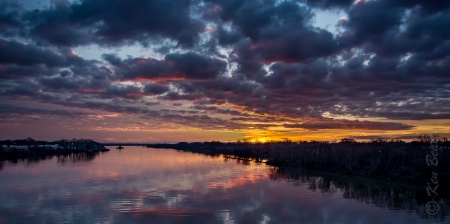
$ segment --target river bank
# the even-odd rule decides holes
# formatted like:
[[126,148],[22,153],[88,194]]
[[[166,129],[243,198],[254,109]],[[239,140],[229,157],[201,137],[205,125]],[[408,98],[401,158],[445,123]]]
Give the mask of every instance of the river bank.
[[203,142],[188,143],[182,142],[175,144],[151,144],[146,147],[161,148],[170,148],[185,151],[210,155],[224,155],[225,157],[243,160],[253,160],[257,162],[264,162],[269,165],[292,167],[362,176],[392,180],[411,183],[428,183],[432,172],[438,173],[439,184],[450,186],[450,142],[445,139],[424,138],[419,141],[408,142],[398,141],[384,141],[380,140],[360,143],[352,141],[331,142],[283,142],[261,143],[237,143]]

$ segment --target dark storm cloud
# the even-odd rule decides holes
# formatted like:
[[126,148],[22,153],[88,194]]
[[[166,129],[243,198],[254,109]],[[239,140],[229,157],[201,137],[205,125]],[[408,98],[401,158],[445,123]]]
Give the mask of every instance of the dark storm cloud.
[[[96,89],[98,91],[94,91],[90,94],[99,94],[100,98],[113,99],[119,97],[119,98],[135,100],[146,96],[159,95],[168,92],[169,88],[167,86],[155,83],[147,83],[143,88],[133,85],[124,85],[120,84],[116,85],[110,85],[106,83],[101,83],[104,87],[100,86]],[[85,90],[84,91],[89,91],[89,89]],[[88,88],[90,87],[85,87]]]
[[194,53],[186,53],[184,54],[171,54],[167,55],[165,59],[169,64],[173,64],[173,68],[176,73],[180,73],[184,74],[187,78],[192,79],[206,79],[213,78],[219,75],[225,71],[226,65],[224,61],[214,58],[207,57]]
[[[0,73],[2,99],[24,99],[75,107],[136,114],[150,118],[154,116],[164,119],[175,119],[195,125],[209,121],[213,127],[243,128],[245,122],[272,122],[295,123],[290,126],[309,129],[357,129],[386,130],[408,130],[414,127],[405,124],[393,123],[328,121],[324,114],[364,117],[380,117],[399,120],[450,119],[450,80],[448,74],[450,70],[450,5],[447,1],[387,0],[372,1],[328,0],[313,1],[209,0],[175,1],[153,0],[145,1],[93,0],[71,1],[52,1],[51,6],[30,11],[11,5],[0,11]],[[73,52],[70,47],[92,45],[113,47],[127,46],[137,42],[157,52],[144,53],[146,57],[133,55],[126,57],[104,52],[103,61],[87,60]],[[155,102],[145,102],[146,97],[154,97],[150,100],[187,101],[182,103],[201,115],[190,117],[180,112],[151,112],[144,107]],[[339,21],[336,33],[314,26],[314,13],[324,9],[347,13],[347,18]],[[323,123],[308,122],[299,124],[291,119],[315,118]],[[228,120],[201,116],[207,114],[234,116]],[[119,102],[117,106],[94,103],[108,101]],[[139,83],[130,84],[123,81],[134,81]],[[233,105],[236,109],[219,105]],[[275,119],[267,119],[269,114]]]
[[285,33],[286,34],[281,34],[276,38],[269,40],[260,42],[254,45],[253,47],[255,51],[263,60],[267,62],[282,61],[291,62],[304,61],[310,58],[314,58],[327,56],[334,52],[338,49],[337,43],[335,42],[331,33],[324,30],[305,30],[305,31]]
[[416,37],[425,33],[435,37],[441,38],[445,38],[449,36],[449,31],[445,28],[449,21],[449,8],[441,12],[434,14],[426,16],[417,15],[412,15],[411,19],[408,24],[410,26],[407,33],[413,37]]
[[[232,129],[236,130],[246,128],[245,124],[226,119],[212,117],[206,114],[197,114],[198,111],[175,110],[161,109],[150,108],[160,103],[156,102],[151,102],[141,101],[142,96],[159,94],[162,91],[168,89],[163,85],[153,83],[149,83],[142,89],[132,86],[118,86],[112,85],[101,90],[101,92],[92,92],[84,93],[79,90],[70,90],[74,85],[64,86],[57,90],[61,90],[60,92],[42,91],[42,87],[37,83],[30,83],[27,85],[15,83],[3,86],[4,84],[0,85],[2,88],[0,92],[3,98],[7,96],[14,101],[18,99],[67,107],[72,108],[72,111],[55,109],[32,109],[23,107],[7,105],[0,110],[1,115],[9,117],[16,114],[59,116],[71,116],[71,117],[90,114],[80,111],[85,109],[132,115],[136,115],[144,119],[157,120],[163,122],[168,122],[180,125],[186,125],[208,130],[213,130]],[[67,98],[65,94],[61,94],[62,90],[69,90],[73,93]],[[237,113],[229,109],[229,113]],[[153,91],[158,93],[149,93],[149,91]],[[220,110],[225,113],[228,110]],[[266,127],[260,124],[261,128]],[[48,87],[48,82],[44,86]]]
[[224,45],[229,45],[235,43],[244,37],[236,30],[227,30],[222,27],[222,26],[218,28],[217,33],[219,44]]
[[[181,125],[187,125],[203,129],[210,130],[235,129],[236,130],[246,128],[247,125],[230,120],[212,117],[208,115],[191,113],[191,111],[176,110],[160,109],[162,110],[152,109],[139,105],[131,104],[121,100],[114,100],[109,103],[96,101],[72,102],[64,101],[60,100],[59,102],[54,102],[55,104],[85,109],[90,109],[99,110],[116,113],[133,114],[139,115],[141,118],[173,123]],[[267,125],[258,125],[262,128],[267,127]]]
[[245,128],[248,125],[237,123],[232,121],[219,118],[215,118],[207,115],[187,115],[172,113],[156,113],[152,112],[144,116],[144,118],[151,119],[158,118],[175,123],[182,125],[188,124],[191,126],[207,130],[219,130],[232,129],[236,130]]
[[36,46],[18,42],[13,40],[9,41],[4,39],[0,39],[0,64],[12,64],[30,66],[36,65],[43,64],[49,67],[59,66],[66,62],[65,58],[61,55],[53,51],[41,48]]
[[390,5],[403,7],[410,8],[419,7],[420,11],[428,14],[437,12],[439,11],[448,9],[450,6],[450,2],[446,1],[432,1],[412,0],[390,0],[392,1],[387,1]]
[[57,72],[57,70],[55,70],[49,69],[44,66],[25,66],[11,65],[7,65],[9,66],[0,67],[0,79],[17,79],[25,77],[34,77],[41,76],[47,74],[53,74]]
[[300,2],[303,2],[313,7],[326,8],[326,9],[333,8],[343,8],[343,9],[347,8],[352,5],[355,1],[353,0],[304,0]]
[[36,97],[41,95],[40,88],[40,86],[36,83],[32,81],[28,80],[24,80],[20,79],[22,80],[12,81],[5,81],[0,84],[0,95],[2,99],[7,98],[20,101],[20,99],[24,98],[25,97]]
[[312,130],[329,129],[350,129],[371,130],[408,130],[414,127],[414,126],[404,124],[400,123],[390,122],[382,122],[360,121],[336,120],[322,120],[319,122],[308,122],[297,124],[285,124],[284,127],[289,128],[300,128]]
[[147,93],[158,95],[166,92],[169,91],[169,87],[168,86],[154,83],[147,83],[144,88],[144,92]]
[[[294,2],[284,1],[278,4],[274,5],[259,1],[226,1],[220,2],[222,9],[220,13],[221,20],[232,23],[235,28],[231,30],[227,30],[219,26],[218,34],[219,42],[226,45],[237,41],[240,39],[249,38],[250,42],[249,48],[246,53],[238,50],[239,57],[244,56],[241,54],[255,54],[253,57],[266,61],[302,61],[309,58],[313,58],[330,55],[338,49],[338,45],[334,40],[332,34],[327,31],[311,27],[311,21],[313,14],[309,8],[300,5]],[[244,66],[241,60],[241,66]]]
[[45,78],[41,79],[41,82],[45,87],[55,89],[71,90],[75,90],[81,87],[83,83],[82,83],[78,80],[71,79],[66,77],[55,77],[51,78]]
[[130,58],[122,60],[114,55],[103,55],[103,58],[115,67],[116,74],[121,75],[122,79],[156,79],[154,80],[163,79],[194,79],[192,80],[212,79],[225,72],[226,66],[226,62],[210,56],[202,55],[195,53],[185,53],[181,54],[168,54],[163,60],[159,60],[152,58]]
[[284,1],[276,5],[271,4],[267,4],[267,2],[254,0],[244,1],[233,0],[220,2],[222,9],[220,13],[220,18],[227,23],[229,21],[233,23],[245,37],[248,37],[255,41],[263,39],[270,39],[278,36],[283,32],[290,31],[290,29],[301,29],[305,28],[305,24],[311,19],[313,15],[308,8],[290,1]]
[[442,112],[443,113],[432,114],[428,112],[414,113],[416,112],[382,112],[380,113],[376,113],[379,115],[390,119],[403,120],[416,120],[435,119],[450,119],[450,113]]
[[70,92],[74,93],[79,92],[88,94],[105,92],[105,90],[110,86],[112,78],[110,72],[107,68],[103,67],[99,67],[94,64],[96,63],[84,63],[84,66],[73,66],[66,70],[61,70],[58,74],[51,77],[41,77],[39,80],[43,86],[45,90],[49,91],[64,92]]
[[85,60],[71,50],[66,48],[62,48],[55,50],[30,44],[18,42],[13,40],[0,39],[0,79],[36,78],[38,80],[42,80],[51,87],[61,88],[60,83],[68,87],[70,82],[76,85],[74,78],[80,79],[95,78],[99,81],[104,81],[107,76],[111,74],[106,67],[99,65],[97,60]]
[[393,5],[391,1],[370,1],[366,3],[359,3],[349,11],[349,18],[339,24],[347,29],[338,39],[345,46],[357,46],[363,44],[359,46],[373,52],[382,57],[388,57],[397,56],[407,53],[416,53],[424,57],[443,56],[448,55],[448,51],[445,51],[446,47],[441,45],[448,40],[450,35],[446,28],[450,21],[450,11],[449,7],[440,9],[439,11],[431,14],[423,14],[421,10],[424,7],[414,8],[403,8],[397,5]]
[[37,41],[52,45],[65,46],[75,46],[89,43],[95,39],[92,28],[86,27],[81,23],[70,18],[73,12],[70,7],[70,2],[65,0],[60,0],[58,1],[53,1],[51,8],[40,10],[37,9],[27,13],[23,16],[27,22],[29,35],[37,40]]
[[7,36],[17,34],[22,26],[23,25],[21,20],[20,19],[20,7],[16,4],[5,2],[1,2],[0,5],[1,10],[0,11],[0,24],[1,34]]
[[73,19],[82,23],[86,23],[90,21],[101,22],[104,24],[99,25],[96,34],[103,40],[109,42],[116,42],[131,39],[136,39],[144,41],[150,36],[160,35],[164,37],[168,37],[178,41],[181,45],[192,45],[196,39],[199,32],[203,30],[204,25],[200,22],[188,16],[191,1],[179,0],[172,1],[156,0],[142,2],[137,0],[122,2],[124,1],[96,0],[86,0],[78,4],[72,5],[73,15]]
[[25,14],[25,17],[28,24],[30,35],[46,43],[64,46],[75,46],[87,44],[94,42],[104,45],[115,45],[123,43],[128,43],[139,42],[144,44],[148,44],[152,38],[170,38],[176,41],[183,46],[192,46],[197,39],[199,32],[203,31],[204,26],[201,22],[190,17],[190,1],[179,0],[173,1],[156,0],[146,1],[140,1],[134,0],[130,1],[108,0],[85,0],[73,3],[65,0],[53,1],[51,8],[33,11]]
[[46,115],[67,116],[72,117],[90,115],[92,114],[84,112],[70,110],[52,109],[47,109],[31,108],[19,106],[3,104],[0,104],[0,113],[4,116],[16,116],[17,114],[24,115]]
[[389,7],[388,1],[368,1],[368,2],[356,4],[348,13],[348,20],[341,21],[341,25],[347,28],[341,41],[345,44],[354,45],[359,44],[364,41],[382,37],[388,30],[399,25],[402,16],[405,10],[397,7]]

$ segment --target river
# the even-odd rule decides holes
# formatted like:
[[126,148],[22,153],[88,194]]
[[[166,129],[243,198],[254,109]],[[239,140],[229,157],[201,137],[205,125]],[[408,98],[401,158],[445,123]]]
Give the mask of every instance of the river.
[[156,149],[133,146],[120,150],[110,147],[111,151],[97,154],[52,157],[30,160],[12,161],[2,161],[0,168],[0,223],[211,223],[283,223],[359,224],[372,223],[376,224],[391,223],[449,223],[449,201],[442,199],[439,203],[439,211],[433,216],[425,211],[426,195],[425,184],[417,186],[373,179],[320,172],[315,172],[289,168],[278,168],[255,162],[207,156],[168,149]]

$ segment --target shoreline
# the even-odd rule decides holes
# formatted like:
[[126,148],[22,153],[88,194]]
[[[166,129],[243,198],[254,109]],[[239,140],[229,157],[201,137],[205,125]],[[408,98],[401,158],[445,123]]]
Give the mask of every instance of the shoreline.
[[3,141],[0,147],[0,160],[5,160],[28,159],[44,157],[48,156],[61,155],[66,155],[74,153],[94,153],[110,151],[107,148],[99,143],[89,139],[77,139],[67,140],[63,139],[58,141],[51,142],[41,141],[36,141],[32,139],[26,139],[6,142],[8,141]]
[[247,161],[263,162],[269,165],[277,167],[289,167],[343,174],[416,184],[427,184],[431,172],[439,172],[439,183],[444,186],[450,186],[450,141],[439,141],[439,166],[432,170],[425,162],[430,149],[430,142],[424,141],[422,142],[371,142],[367,143],[345,142],[336,143],[320,142],[305,142],[299,143],[289,142],[267,143],[232,143],[210,142],[198,142],[190,143],[182,142],[174,144],[150,144],[146,147],[159,148],[170,148],[178,150],[214,156],[222,155],[226,158]]

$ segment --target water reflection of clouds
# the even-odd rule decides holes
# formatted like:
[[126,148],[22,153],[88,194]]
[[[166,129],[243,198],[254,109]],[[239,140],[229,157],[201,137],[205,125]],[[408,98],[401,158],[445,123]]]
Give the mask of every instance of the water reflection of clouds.
[[429,223],[429,220],[420,220],[416,216],[402,212],[394,213],[353,200],[344,199],[342,189],[335,189],[331,192],[313,191],[308,185],[294,184],[283,179],[269,178],[270,173],[266,166],[240,165],[233,162],[224,162],[220,159],[168,150],[135,149],[129,148],[121,152],[112,151],[83,166],[68,167],[59,165],[53,161],[36,164],[32,169],[16,167],[6,169],[0,172],[0,178],[11,180],[0,186],[0,222],[12,222],[55,223],[59,222],[82,223],[104,222],[113,223],[334,223]]
[[[179,216],[180,222],[189,221],[196,223],[220,223],[227,220],[239,223],[258,223],[270,219],[271,223],[425,223],[412,216],[408,216],[400,213],[387,216],[379,216],[384,212],[381,208],[361,206],[360,202],[349,200],[343,200],[341,194],[324,198],[320,192],[312,192],[306,188],[293,186],[286,182],[280,182],[274,185],[270,180],[259,180],[252,183],[237,185],[233,188],[227,189],[214,188],[207,192],[190,191],[173,191],[169,194],[154,200],[150,203],[134,204],[132,211],[119,214],[130,218],[137,215],[143,220],[171,220],[173,216]],[[204,220],[205,214],[215,211],[215,219]],[[174,204],[167,203],[176,195],[180,199]],[[143,195],[139,197],[147,197]]]

